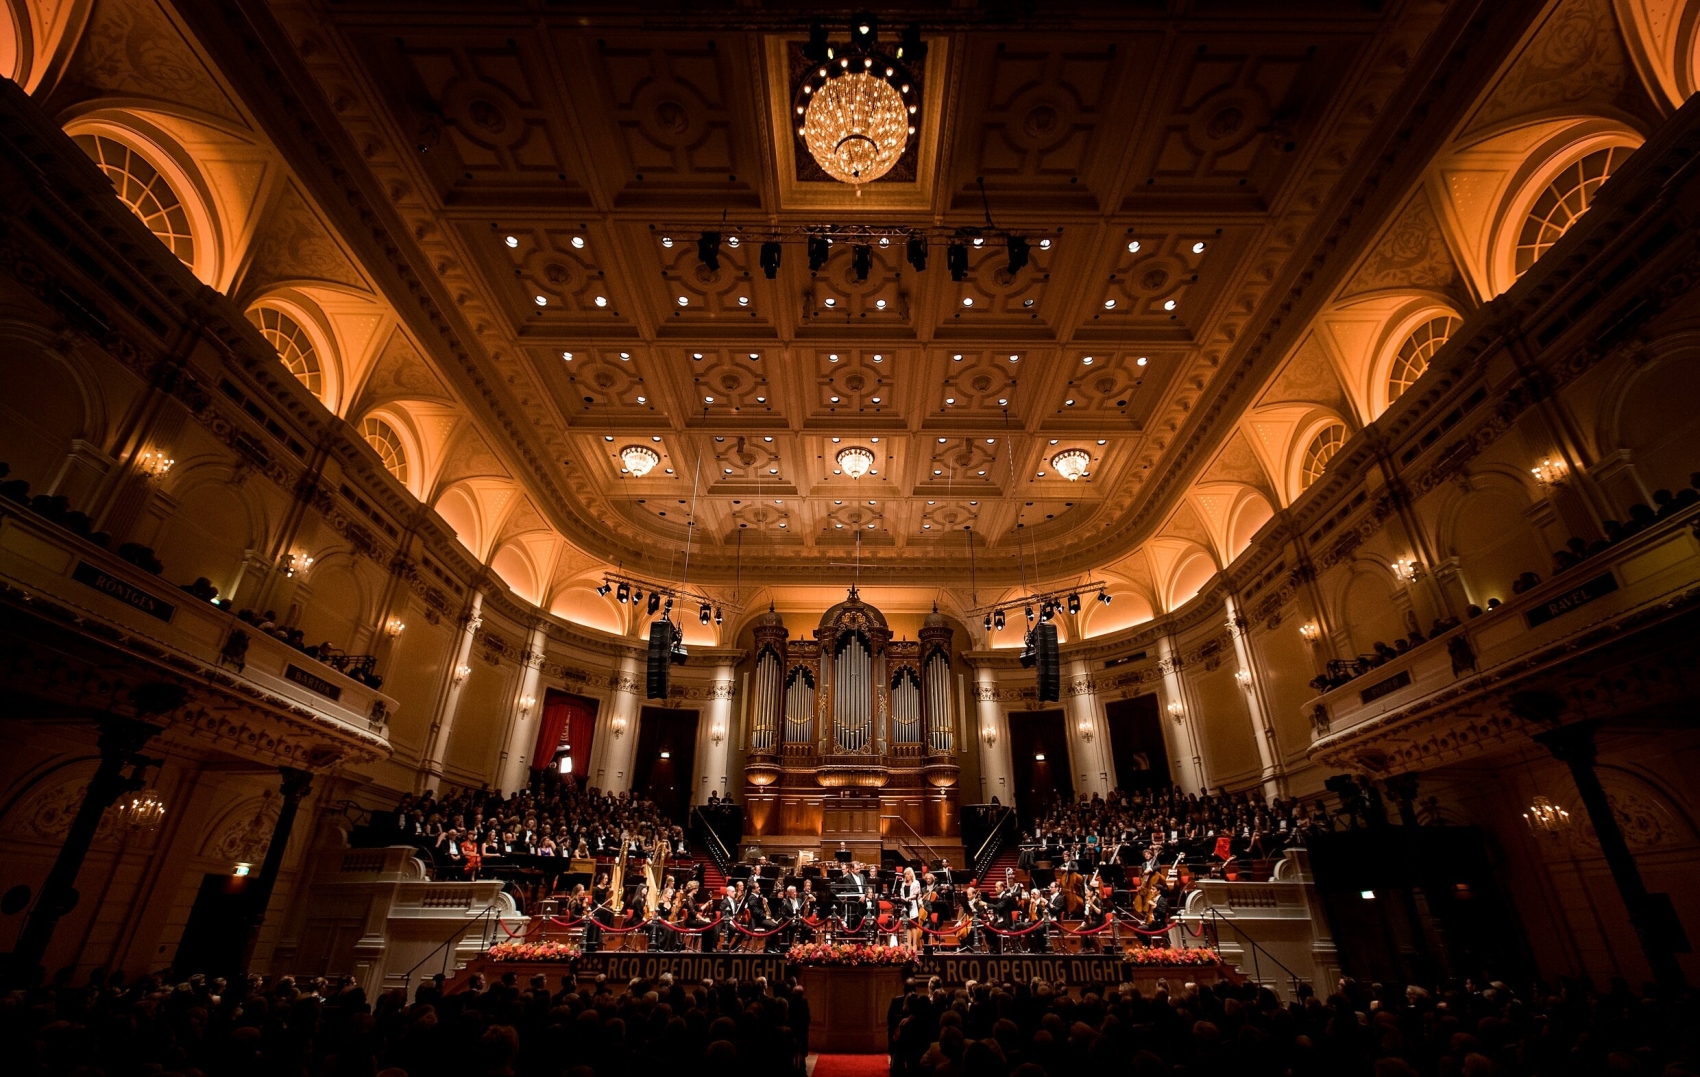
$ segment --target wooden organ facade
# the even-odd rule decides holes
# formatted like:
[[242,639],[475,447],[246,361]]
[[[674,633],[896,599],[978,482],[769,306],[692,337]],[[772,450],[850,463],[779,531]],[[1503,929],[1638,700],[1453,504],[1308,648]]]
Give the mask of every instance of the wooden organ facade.
[[844,848],[863,861],[877,862],[882,848],[924,858],[946,857],[960,863],[959,776],[952,684],[952,629],[937,611],[927,616],[916,640],[894,640],[884,615],[851,590],[848,598],[825,612],[811,638],[792,639],[781,615],[770,610],[755,622],[747,764],[744,772],[745,841],[773,850],[815,850],[825,860]]

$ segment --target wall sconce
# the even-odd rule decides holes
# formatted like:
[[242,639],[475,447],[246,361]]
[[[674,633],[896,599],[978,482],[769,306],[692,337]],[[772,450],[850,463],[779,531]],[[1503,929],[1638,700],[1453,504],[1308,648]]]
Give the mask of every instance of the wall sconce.
[[610,731],[615,738],[619,738],[626,732],[627,726],[627,719],[621,715],[616,715],[611,719],[610,726]]
[[1392,562],[1390,566],[1393,572],[1398,579],[1407,584],[1415,583],[1423,577],[1422,566],[1415,559],[1405,559]]
[[1077,730],[1085,742],[1090,743],[1094,740],[1094,735],[1091,722],[1086,719],[1081,719],[1077,724]]
[[1245,669],[1240,669],[1235,672],[1234,677],[1237,683],[1243,688],[1250,688],[1252,681],[1252,677],[1249,671]]
[[725,730],[723,726],[717,723],[711,728],[710,737],[713,744],[717,747],[725,740]]
[[1299,626],[1299,633],[1305,642],[1314,644],[1320,639],[1321,633],[1320,627],[1314,622],[1307,622]]
[[175,460],[162,450],[145,450],[137,456],[137,470],[149,479],[157,481],[163,478],[174,465]]
[[1567,476],[1567,464],[1560,458],[1545,458],[1538,464],[1530,469],[1538,485],[1549,490],[1563,484]]
[[453,674],[453,684],[457,686],[463,683],[472,671],[469,665],[462,664],[455,667]]
[[1184,713],[1184,708],[1181,702],[1177,701],[1172,701],[1167,704],[1166,709],[1170,715],[1177,723],[1181,720]]
[[529,715],[537,702],[535,697],[531,695],[525,695],[520,697],[518,702],[521,716],[524,717]]
[[995,727],[989,725],[982,728],[981,736],[984,741],[988,746],[995,745],[997,739],[997,735]]
[[399,618],[392,618],[385,624],[385,631],[388,636],[393,639],[399,636],[405,630],[405,624]]
[[304,573],[309,570],[315,559],[305,554],[285,553],[282,558],[281,566],[286,577],[292,577],[299,571]]

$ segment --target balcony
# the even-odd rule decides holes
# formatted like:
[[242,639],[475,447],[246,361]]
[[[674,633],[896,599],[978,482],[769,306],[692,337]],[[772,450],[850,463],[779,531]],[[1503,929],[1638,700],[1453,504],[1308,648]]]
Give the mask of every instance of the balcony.
[[[226,682],[253,700],[348,734],[368,748],[388,752],[387,724],[397,705],[395,699],[237,620],[232,613],[204,601],[42,517],[4,503],[0,505],[0,582],[26,595],[38,596],[80,618],[85,632],[139,651],[150,651],[177,668],[197,671],[210,680]],[[234,629],[245,633],[249,642],[239,661],[224,654]]]
[[[1651,630],[1689,612],[1687,600],[1700,578],[1700,505],[1668,517],[1524,593],[1307,702],[1305,708],[1313,726],[1312,758],[1391,773],[1414,767],[1426,755],[1425,765],[1470,753],[1470,747],[1513,732],[1503,713],[1515,708],[1510,696],[1532,678],[1588,675],[1592,653],[1637,637],[1652,646]],[[1471,728],[1424,733],[1420,745],[1415,736],[1419,724],[1467,719]],[[1570,707],[1584,709],[1594,697],[1576,696]],[[1626,661],[1620,652],[1611,661]]]

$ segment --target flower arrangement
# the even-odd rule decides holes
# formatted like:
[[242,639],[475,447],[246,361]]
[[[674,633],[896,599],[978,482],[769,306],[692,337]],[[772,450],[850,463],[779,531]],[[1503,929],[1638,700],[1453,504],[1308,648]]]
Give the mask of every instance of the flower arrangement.
[[1164,966],[1185,965],[1201,966],[1221,963],[1215,950],[1204,947],[1193,948],[1177,947],[1134,947],[1127,950],[1123,956],[1125,961],[1138,965],[1160,965]]
[[501,962],[565,962],[577,960],[581,951],[575,946],[564,942],[544,940],[535,942],[513,941],[499,943],[491,947],[485,955],[491,960]]
[[883,946],[858,943],[833,943],[817,942],[809,944],[794,944],[786,956],[792,964],[802,965],[865,966],[905,966],[917,959],[916,948],[906,945]]

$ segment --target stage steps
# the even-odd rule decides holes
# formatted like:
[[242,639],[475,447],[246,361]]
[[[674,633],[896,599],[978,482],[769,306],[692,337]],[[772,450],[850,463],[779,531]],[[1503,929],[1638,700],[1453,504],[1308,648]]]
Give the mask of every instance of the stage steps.
[[1018,859],[1019,849],[1013,842],[1004,848],[988,867],[987,871],[975,882],[984,887],[988,880],[995,881],[1003,879],[1006,868],[1016,868]]

